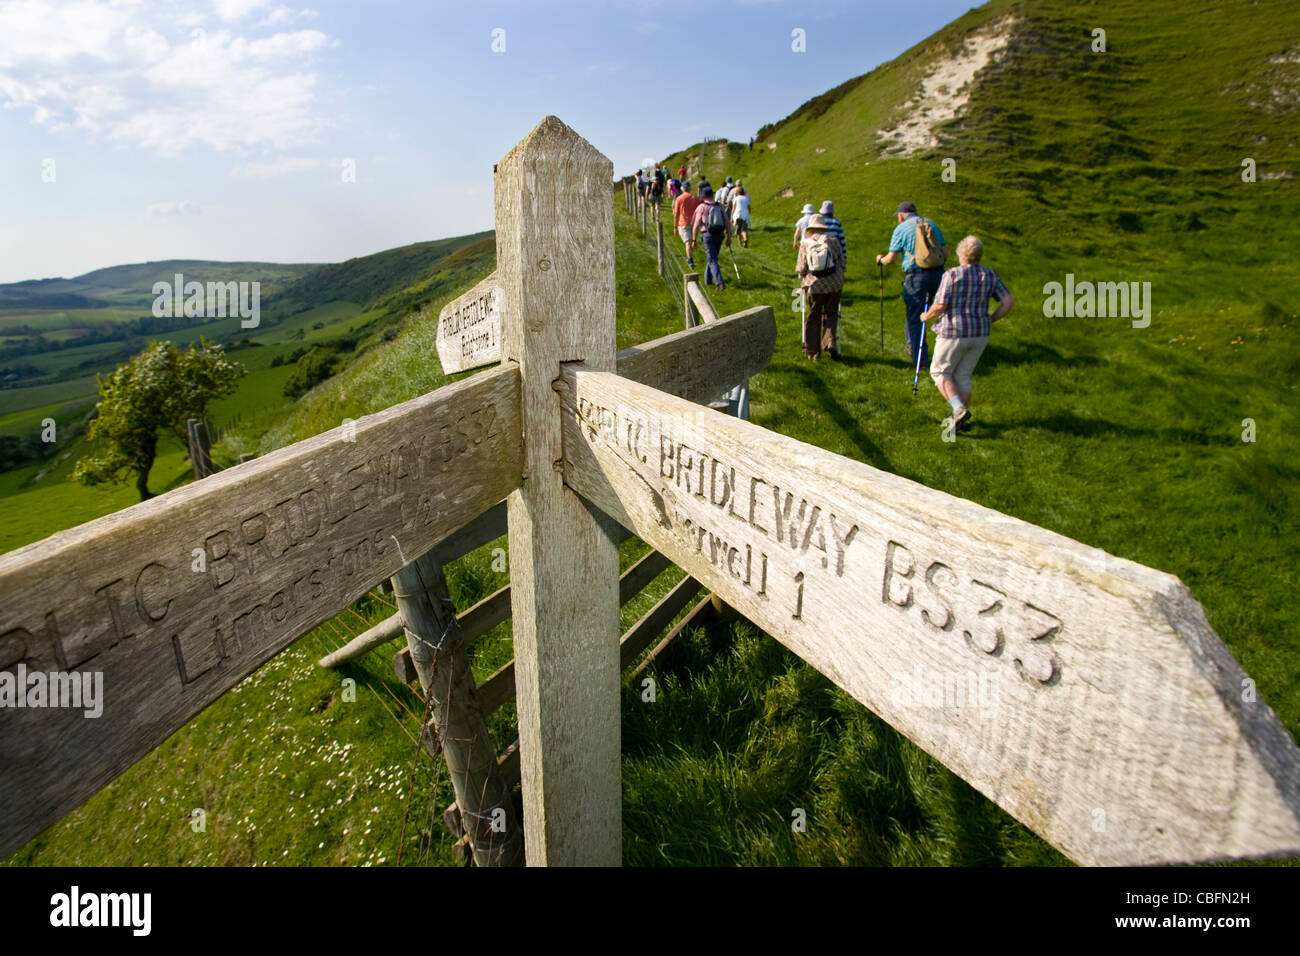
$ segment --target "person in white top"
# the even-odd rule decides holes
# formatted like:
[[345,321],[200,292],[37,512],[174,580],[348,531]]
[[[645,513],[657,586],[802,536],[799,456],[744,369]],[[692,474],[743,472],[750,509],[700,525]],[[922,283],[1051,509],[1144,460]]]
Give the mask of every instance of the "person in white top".
[[728,204],[731,195],[734,188],[731,177],[726,177],[725,183],[716,193],[715,200],[725,206]]
[[733,227],[743,248],[746,247],[749,235],[750,203],[750,198],[744,188],[738,185],[731,198]]

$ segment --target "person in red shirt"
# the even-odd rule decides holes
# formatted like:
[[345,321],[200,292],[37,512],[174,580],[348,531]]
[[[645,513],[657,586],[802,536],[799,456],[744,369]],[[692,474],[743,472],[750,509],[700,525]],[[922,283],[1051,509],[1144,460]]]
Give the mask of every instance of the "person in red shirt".
[[694,244],[692,233],[692,226],[695,212],[701,200],[691,192],[691,182],[682,182],[682,193],[673,202],[674,223],[678,233],[685,246],[688,266],[694,268],[693,256]]

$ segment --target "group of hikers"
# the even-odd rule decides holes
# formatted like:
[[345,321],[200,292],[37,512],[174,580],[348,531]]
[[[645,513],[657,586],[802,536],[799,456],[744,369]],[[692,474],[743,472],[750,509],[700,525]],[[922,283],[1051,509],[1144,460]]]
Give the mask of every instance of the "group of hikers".
[[[982,265],[983,241],[968,234],[957,246],[958,267],[945,270],[949,250],[942,232],[933,220],[920,216],[913,201],[899,203],[887,252],[875,256],[883,285],[883,267],[901,259],[906,348],[916,375],[927,369],[938,390],[952,410],[942,425],[960,432],[971,428],[972,373],[987,345],[992,324],[1004,317],[1013,306],[1013,298],[996,272]],[[808,203],[795,225],[794,244],[798,251],[796,269],[808,307],[803,339],[804,355],[815,361],[824,350],[835,360],[840,359],[836,338],[847,257],[847,244],[842,223],[834,215],[833,203],[827,200],[816,214]],[[923,329],[930,323],[936,338],[933,356],[929,356]],[[990,299],[999,303],[990,315]]]
[[[913,201],[899,203],[887,252],[875,255],[882,283],[884,267],[901,260],[906,349],[916,377],[926,369],[952,411],[942,425],[963,432],[971,427],[972,374],[987,345],[992,325],[1009,313],[1014,300],[995,270],[982,266],[983,242],[969,234],[956,247],[958,266],[945,270],[949,250],[943,233],[933,220],[920,216]],[[682,166],[674,178],[661,168],[637,177],[637,190],[658,216],[665,192],[671,197],[674,224],[685,248],[688,265],[693,268],[695,245],[702,240],[707,258],[705,281],[721,290],[726,288],[718,256],[724,243],[729,247],[734,234],[748,246],[751,206],[742,182],[728,177],[716,193],[702,176],[695,194]],[[796,270],[807,309],[803,333],[804,357],[816,361],[823,352],[840,361],[838,338],[841,298],[847,265],[847,242],[842,222],[835,217],[833,201],[826,200],[816,212],[812,204],[804,205],[794,230],[793,247],[797,252]],[[924,330],[927,323],[935,331],[933,356],[926,347]],[[999,303],[990,315],[990,299]]]
[[702,242],[706,255],[705,282],[721,290],[726,288],[719,257],[724,244],[730,247],[733,235],[744,248],[749,243],[750,231],[751,200],[742,182],[729,176],[716,192],[707,180],[701,177],[697,195],[682,166],[675,177],[670,177],[667,171],[657,167],[649,174],[637,173],[637,189],[658,219],[666,191],[672,203],[673,224],[684,245],[688,267],[695,268],[695,247]]

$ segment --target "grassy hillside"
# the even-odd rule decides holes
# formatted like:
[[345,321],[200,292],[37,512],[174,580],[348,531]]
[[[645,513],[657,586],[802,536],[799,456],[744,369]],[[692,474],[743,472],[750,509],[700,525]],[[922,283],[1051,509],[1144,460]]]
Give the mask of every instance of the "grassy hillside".
[[[1262,2],[1227,13],[1164,2],[986,4],[893,61],[818,98],[763,132],[752,153],[738,144],[710,145],[704,165],[713,182],[739,175],[754,195],[754,236],[715,302],[723,314],[761,303],[777,308],[778,342],[770,369],[752,380],[752,419],[763,426],[999,510],[1181,577],[1292,735],[1300,734],[1300,648],[1295,636],[1298,602],[1286,571],[1297,562],[1296,339],[1300,280],[1260,221],[1291,231],[1297,204],[1294,179],[1261,177],[1297,169],[1295,101],[1286,99],[1297,68],[1279,58],[1288,5]],[[636,864],[1062,864],[1055,851],[767,636],[737,621],[690,633],[652,674],[660,684],[653,704],[625,681],[623,704],[625,862]],[[373,594],[272,661],[78,811],[10,859],[17,863],[371,863],[450,862],[449,837],[436,816],[452,797],[446,780],[392,724],[414,731],[413,702],[390,676],[394,642],[340,673],[321,672],[313,660],[388,611]],[[940,438],[944,406],[928,381],[914,400],[903,344],[897,267],[884,279],[885,346],[882,352],[875,252],[885,250],[897,201],[912,198],[954,241],[973,231],[1020,303],[995,334],[976,376],[976,428],[953,444]],[[404,317],[392,342],[371,330],[348,367],[297,403],[277,402],[269,354],[348,323],[323,312],[258,334],[267,344],[235,353],[256,368],[219,420],[233,422],[225,447],[265,451],[442,384],[432,347],[436,307],[492,269],[490,242],[478,241],[377,302],[429,303]],[[790,228],[802,203],[834,199],[850,240],[844,363],[806,363],[799,352]],[[1004,55],[976,81],[966,112],[942,129],[937,148],[891,159],[876,130],[895,128],[930,68],[1008,14],[1017,20]],[[615,217],[619,347],[679,329],[681,307],[655,273],[654,250],[621,210]],[[1136,330],[1127,319],[1047,319],[1041,287],[1070,273],[1097,280],[1153,282],[1151,327]],[[449,569],[452,593],[462,608],[505,582],[491,567],[491,545]],[[511,656],[508,623],[472,649],[479,678]],[[671,571],[623,613],[625,626],[676,580]],[[514,738],[509,707],[492,725],[499,746]],[[209,830],[195,835],[187,814],[200,805],[209,811]],[[1107,28],[1108,53],[1091,53],[1092,27]],[[1241,182],[1242,156],[1257,159],[1260,181]],[[698,145],[668,158],[670,168],[699,159]],[[808,832],[791,832],[793,809],[807,811]],[[357,701],[342,699],[341,679],[358,679]],[[956,159],[956,182],[941,179],[945,157]],[[1245,418],[1254,420],[1259,439],[1242,442]],[[342,276],[321,288],[367,288]],[[626,544],[625,565],[645,546]]]
[[282,289],[318,267],[312,264],[285,264],[258,262],[218,262],[206,260],[165,260],[101,268],[74,278],[52,278],[0,284],[0,309],[19,308],[25,303],[33,308],[58,306],[59,297],[85,299],[87,307],[148,307],[154,300],[152,289],[156,281],[172,284],[177,273],[183,274],[186,281],[261,281],[267,296]]

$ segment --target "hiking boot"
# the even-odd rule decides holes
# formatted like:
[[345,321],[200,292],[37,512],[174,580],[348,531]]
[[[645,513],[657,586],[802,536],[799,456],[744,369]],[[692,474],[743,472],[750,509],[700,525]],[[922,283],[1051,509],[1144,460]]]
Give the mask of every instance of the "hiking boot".
[[957,423],[957,431],[961,432],[965,432],[969,431],[972,425],[973,417],[968,407],[966,410],[966,415]]
[[961,427],[964,422],[969,421],[970,413],[968,408],[963,405],[952,414],[952,421],[959,430],[965,430]]

